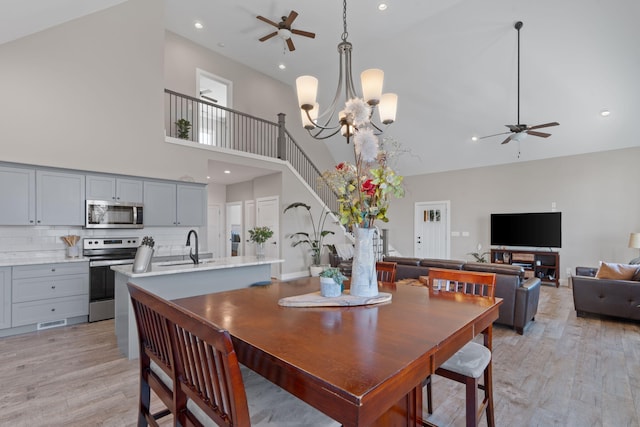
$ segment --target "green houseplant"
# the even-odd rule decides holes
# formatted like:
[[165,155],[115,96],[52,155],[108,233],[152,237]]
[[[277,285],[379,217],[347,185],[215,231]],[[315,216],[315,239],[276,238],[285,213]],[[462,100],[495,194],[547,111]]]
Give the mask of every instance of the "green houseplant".
[[175,124],[177,128],[177,134],[178,138],[183,139],[189,139],[189,133],[191,129],[191,123],[189,120],[183,119],[179,119],[179,120],[175,122]]
[[337,267],[330,267],[323,270],[320,274],[321,291],[321,295],[327,297],[335,297],[340,296],[343,290],[343,283],[346,278]]
[[295,247],[302,244],[308,246],[312,257],[312,266],[321,266],[321,257],[323,248],[330,245],[323,244],[323,241],[326,236],[335,234],[333,231],[325,230],[326,221],[331,212],[327,211],[323,211],[317,223],[314,220],[311,210],[311,206],[301,202],[296,202],[291,204],[284,209],[284,213],[291,209],[304,208],[306,211],[313,229],[311,233],[300,231],[288,236],[295,241],[291,245]]
[[248,230],[250,236],[250,240],[256,244],[256,256],[260,257],[264,257],[264,244],[267,240],[273,236],[273,230],[266,226],[261,227],[257,226],[252,229]]

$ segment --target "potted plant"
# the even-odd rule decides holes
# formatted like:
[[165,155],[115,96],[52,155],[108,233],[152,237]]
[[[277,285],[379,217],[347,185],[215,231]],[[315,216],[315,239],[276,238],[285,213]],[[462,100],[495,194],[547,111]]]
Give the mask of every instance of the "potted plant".
[[183,119],[179,119],[179,120],[175,122],[175,124],[177,128],[177,134],[178,138],[183,139],[189,139],[189,133],[191,129],[191,124],[189,120]]
[[343,281],[347,278],[340,271],[337,267],[330,267],[325,269],[320,273],[321,295],[325,297],[336,297],[340,296],[343,290]]
[[490,252],[480,252],[483,246],[479,243],[477,246],[477,252],[472,252],[467,254],[473,256],[476,262],[482,263],[486,263],[487,262],[485,258],[486,255],[490,254]]
[[289,236],[291,239],[295,239],[291,246],[295,247],[301,244],[308,246],[312,257],[312,263],[310,270],[312,276],[317,276],[322,271],[321,260],[322,251],[325,246],[330,246],[324,244],[323,240],[326,236],[336,234],[332,231],[324,229],[327,218],[331,213],[328,211],[323,211],[316,223],[311,212],[311,206],[301,202],[296,202],[291,204],[284,209],[284,214],[290,209],[305,208],[313,229],[312,233],[302,232],[297,232]]
[[266,226],[260,227],[257,226],[252,229],[248,230],[250,236],[250,240],[256,244],[256,256],[260,257],[264,256],[264,244],[267,240],[273,236],[273,232],[270,228]]

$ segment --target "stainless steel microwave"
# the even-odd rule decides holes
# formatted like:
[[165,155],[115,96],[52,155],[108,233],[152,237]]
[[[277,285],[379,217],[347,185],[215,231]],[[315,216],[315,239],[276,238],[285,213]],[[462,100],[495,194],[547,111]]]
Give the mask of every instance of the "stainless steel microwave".
[[90,200],[86,200],[86,215],[85,228],[143,228],[143,205],[138,203],[131,203],[108,201]]

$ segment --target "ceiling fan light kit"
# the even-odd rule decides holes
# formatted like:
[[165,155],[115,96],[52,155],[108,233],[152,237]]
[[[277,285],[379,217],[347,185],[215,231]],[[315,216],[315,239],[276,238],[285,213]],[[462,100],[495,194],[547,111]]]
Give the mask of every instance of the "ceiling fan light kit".
[[516,29],[518,34],[517,41],[517,124],[513,125],[505,125],[509,130],[508,132],[504,132],[481,137],[477,139],[483,139],[501,135],[510,134],[501,144],[506,144],[512,140],[520,142],[528,135],[531,135],[544,138],[551,136],[549,133],[536,131],[535,129],[539,129],[559,125],[559,122],[553,122],[532,126],[520,123],[520,31],[523,26],[523,21],[519,21],[514,24],[514,28]]
[[281,22],[276,23],[262,16],[257,16],[256,18],[264,22],[277,28],[277,30],[258,39],[261,43],[272,38],[278,36],[284,40],[290,52],[295,50],[295,46],[291,37],[293,34],[315,39],[315,33],[290,28],[292,24],[299,14],[292,10],[288,16],[281,16]]

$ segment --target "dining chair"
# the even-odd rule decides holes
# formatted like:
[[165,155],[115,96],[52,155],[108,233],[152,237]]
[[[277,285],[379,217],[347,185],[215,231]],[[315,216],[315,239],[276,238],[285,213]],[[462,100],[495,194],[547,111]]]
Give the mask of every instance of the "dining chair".
[[175,425],[185,426],[224,426],[245,427],[253,425],[311,425],[321,427],[333,427],[339,425],[335,421],[239,363],[229,332],[194,314],[129,282],[128,286],[132,301],[138,300],[162,314],[166,319],[173,365],[174,415]]
[[[138,421],[138,427],[143,427],[149,425],[158,426],[158,420],[172,413],[175,418],[176,410],[173,389],[173,383],[175,379],[175,368],[170,335],[171,326],[164,313],[164,305],[156,298],[151,298],[148,293],[141,290],[137,287],[129,287],[132,304],[137,326],[140,352],[139,359],[139,379],[140,383]],[[165,405],[165,409],[151,414],[150,407],[151,389]]]
[[378,282],[382,282],[383,285],[394,285],[396,278],[396,273],[397,263],[393,262],[377,261],[376,266],[377,278]]
[[[482,332],[484,340],[483,345],[472,341],[468,343],[436,369],[435,374],[465,384],[466,390],[466,426],[477,426],[483,412],[486,413],[488,427],[495,427],[492,380],[492,323]],[[490,273],[430,268],[428,282],[430,297],[441,294],[463,293],[476,298],[488,298],[492,300],[495,298],[495,273]],[[432,401],[432,390],[431,377],[427,377],[424,384],[427,389],[427,406],[429,415],[433,412]],[[484,392],[482,402],[478,406],[478,389]],[[478,382],[483,376],[483,383]]]

